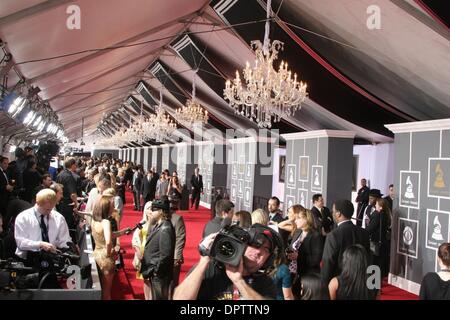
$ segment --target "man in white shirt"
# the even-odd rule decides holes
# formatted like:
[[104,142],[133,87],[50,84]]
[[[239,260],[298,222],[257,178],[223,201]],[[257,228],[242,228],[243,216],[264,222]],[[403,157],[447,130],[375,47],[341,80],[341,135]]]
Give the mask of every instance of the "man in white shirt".
[[38,251],[42,250],[46,251],[55,252],[57,248],[67,248],[67,242],[72,242],[65,218],[59,213],[53,210],[56,204],[56,195],[54,191],[50,189],[43,189],[37,193],[35,206],[20,213],[15,220],[15,238],[17,246],[16,255],[23,259],[27,259],[27,251]]

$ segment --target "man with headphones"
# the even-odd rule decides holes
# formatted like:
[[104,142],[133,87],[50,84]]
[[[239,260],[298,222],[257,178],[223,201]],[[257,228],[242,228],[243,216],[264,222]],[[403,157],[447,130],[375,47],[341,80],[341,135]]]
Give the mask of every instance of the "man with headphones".
[[193,267],[185,280],[176,288],[173,300],[239,300],[243,299],[248,300],[276,299],[276,288],[272,280],[268,274],[272,269],[277,256],[283,252],[282,242],[278,234],[268,227],[258,224],[254,224],[248,231],[250,239],[240,262],[239,266],[223,265],[216,262],[208,255],[204,253],[210,249],[215,237],[218,233],[210,234],[204,239],[200,245],[201,258],[197,265]]

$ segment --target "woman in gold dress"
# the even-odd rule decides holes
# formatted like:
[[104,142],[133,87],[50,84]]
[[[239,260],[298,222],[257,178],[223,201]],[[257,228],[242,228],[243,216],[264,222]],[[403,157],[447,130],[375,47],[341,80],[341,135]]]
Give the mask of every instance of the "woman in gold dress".
[[102,286],[102,296],[103,300],[111,300],[111,292],[115,269],[115,252],[113,247],[111,222],[108,219],[114,209],[113,198],[109,196],[102,196],[94,207],[93,214],[93,220],[91,224],[92,233],[95,243],[95,248],[93,255],[100,271],[100,275]]

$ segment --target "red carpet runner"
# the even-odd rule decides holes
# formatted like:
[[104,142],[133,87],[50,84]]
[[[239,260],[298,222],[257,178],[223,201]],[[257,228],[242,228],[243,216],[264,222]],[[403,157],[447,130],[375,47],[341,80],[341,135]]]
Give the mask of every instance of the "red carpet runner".
[[[125,268],[120,270],[116,275],[113,286],[112,298],[115,300],[121,300],[144,299],[143,288],[143,281],[136,279],[136,272],[132,266],[132,262],[134,255],[134,251],[131,246],[132,234],[130,235],[121,237],[121,248],[126,251],[124,258]],[[210,210],[203,208],[197,211],[179,211],[178,213],[183,216],[186,226],[186,231],[187,237],[184,252],[185,262],[182,267],[180,277],[180,282],[184,279],[185,275],[198,260],[199,256],[197,249],[198,244],[201,240],[201,236],[204,226],[210,218]],[[131,193],[127,192],[127,202],[125,206],[121,224],[121,228],[132,227],[142,219],[142,213],[133,210],[133,198]],[[396,287],[383,283],[381,300],[417,300],[418,297]]]

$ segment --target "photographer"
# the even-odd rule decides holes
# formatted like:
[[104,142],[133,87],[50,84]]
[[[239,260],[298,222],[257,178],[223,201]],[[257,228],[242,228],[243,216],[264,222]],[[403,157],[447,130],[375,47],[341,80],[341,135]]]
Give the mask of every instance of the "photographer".
[[202,255],[199,262],[191,271],[184,281],[175,289],[174,300],[191,300],[195,299],[204,300],[214,299],[225,300],[235,300],[244,299],[251,300],[276,299],[276,289],[272,280],[267,274],[273,267],[274,262],[283,249],[282,248],[281,240],[275,232],[268,227],[256,224],[251,227],[248,231],[249,237],[243,254],[237,267],[227,264],[222,265],[209,256],[204,254],[208,252],[211,253],[212,245],[216,237],[223,236],[223,231],[207,236],[200,245],[200,250]]
[[171,222],[171,217],[170,202],[167,200],[156,200],[152,202],[151,213],[149,223],[151,230],[147,238],[144,251],[143,258],[141,262],[141,273],[144,279],[149,279],[151,288],[152,300],[168,300],[169,296],[169,290],[173,275],[173,269],[175,245],[175,232]]
[[53,210],[57,201],[55,192],[49,189],[42,189],[36,196],[36,204],[35,206],[20,213],[15,220],[15,239],[17,244],[16,255],[23,259],[27,259],[27,251],[37,251],[41,250],[45,251],[56,252],[56,248],[67,248],[67,243],[71,241],[67,224],[63,216],[59,213]]

